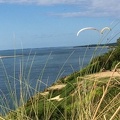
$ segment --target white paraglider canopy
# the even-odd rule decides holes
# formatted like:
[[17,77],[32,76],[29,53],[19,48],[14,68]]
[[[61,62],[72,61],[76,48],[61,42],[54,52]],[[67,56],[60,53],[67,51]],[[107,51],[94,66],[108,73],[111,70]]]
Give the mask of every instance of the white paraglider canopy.
[[77,33],[77,37],[79,34],[79,33],[85,30],[95,30],[99,32],[101,32],[99,30],[93,27],[88,27],[80,29]]
[[101,29],[100,33],[103,34],[105,30],[109,30],[110,32],[111,28],[107,27],[105,27]]

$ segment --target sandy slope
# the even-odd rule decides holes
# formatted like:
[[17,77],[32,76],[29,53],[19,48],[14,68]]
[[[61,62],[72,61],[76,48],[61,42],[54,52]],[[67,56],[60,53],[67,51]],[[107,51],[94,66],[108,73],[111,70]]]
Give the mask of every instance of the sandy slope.
[[[104,71],[106,72],[101,72],[89,75],[86,77],[99,77],[97,78],[106,77],[120,77],[120,72],[116,71],[115,72],[113,71]],[[49,91],[52,90],[59,90],[65,87],[67,85],[65,84],[56,84],[58,85],[54,85],[48,88],[47,87],[47,92],[40,93],[42,94],[40,95],[45,95],[49,94]],[[57,96],[49,99],[47,100],[53,100],[60,101],[64,98],[60,98],[60,95]]]
[[65,84],[57,84],[59,85],[54,85],[48,88],[47,90],[59,90],[65,87],[67,85]]
[[[116,71],[117,72],[109,71],[104,71],[106,72],[101,72],[93,74],[92,75],[92,76],[97,77],[118,77],[116,76],[120,77],[120,72]],[[90,74],[90,76],[91,76],[91,75]]]

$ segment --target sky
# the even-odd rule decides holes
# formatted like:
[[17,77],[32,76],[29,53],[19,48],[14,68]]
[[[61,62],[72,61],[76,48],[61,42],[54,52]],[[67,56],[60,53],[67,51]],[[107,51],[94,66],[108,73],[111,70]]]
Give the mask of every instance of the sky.
[[[120,35],[119,36],[120,28],[119,24],[120,12],[120,4],[119,0],[0,0],[0,50],[14,49],[33,48],[53,47],[68,46],[78,46],[92,44],[97,44],[101,40],[104,44],[109,37],[110,42],[116,42],[116,40]],[[100,30],[106,26],[110,27],[112,31],[105,31],[105,33],[101,35],[96,31],[87,31],[81,32],[77,38],[77,35],[76,35],[79,30],[86,27],[92,27],[96,28]]]

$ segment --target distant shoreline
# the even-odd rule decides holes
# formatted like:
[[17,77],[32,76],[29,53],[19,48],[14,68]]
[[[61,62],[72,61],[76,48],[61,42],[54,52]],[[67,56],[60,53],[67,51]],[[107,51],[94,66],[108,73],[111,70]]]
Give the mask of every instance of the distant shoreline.
[[116,43],[109,43],[105,44],[96,44],[84,45],[78,46],[74,46],[74,48],[81,47],[104,47],[102,46],[107,47],[109,47],[107,48],[112,47],[114,47],[118,44]]
[[0,59],[7,58],[19,57],[24,56],[22,55],[15,55],[13,56],[0,56]]

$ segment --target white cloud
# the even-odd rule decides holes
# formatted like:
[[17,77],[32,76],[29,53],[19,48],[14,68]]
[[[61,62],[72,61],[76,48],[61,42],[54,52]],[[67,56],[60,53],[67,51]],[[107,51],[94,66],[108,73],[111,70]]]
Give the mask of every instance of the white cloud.
[[46,5],[59,4],[72,4],[79,3],[81,1],[85,1],[83,0],[0,0],[0,3],[34,3],[40,5]]
[[92,13],[93,13],[99,16],[115,16],[113,17],[117,16],[116,17],[120,14],[118,14],[120,11],[120,6],[119,2],[120,2],[119,0],[91,0],[91,4],[89,5],[89,9],[91,12]]
[[103,9],[112,9],[113,10],[117,8],[118,7],[120,7],[119,1],[120,2],[119,0],[108,0],[110,1],[106,0],[99,0],[101,1],[95,0],[91,0],[92,2],[91,6],[94,8]]
[[120,7],[119,0],[82,0],[84,1],[78,0],[80,1],[76,1],[78,6],[79,6],[80,9],[82,5],[82,8],[84,9],[74,12],[76,11],[65,13],[53,14],[56,15],[66,17],[70,17],[85,16],[100,17],[120,17],[119,12],[120,14]]
[[[50,13],[50,15],[56,15],[65,17],[80,16],[95,16],[99,17],[103,16],[107,16],[120,17],[119,12],[120,14],[120,6],[119,2],[120,2],[119,0],[0,0],[0,3],[20,4],[28,4],[45,5],[57,5],[61,4],[72,5],[76,6],[75,5],[80,8],[78,12],[78,10],[76,11],[64,13]],[[82,6],[82,10],[81,12],[81,8]]]

